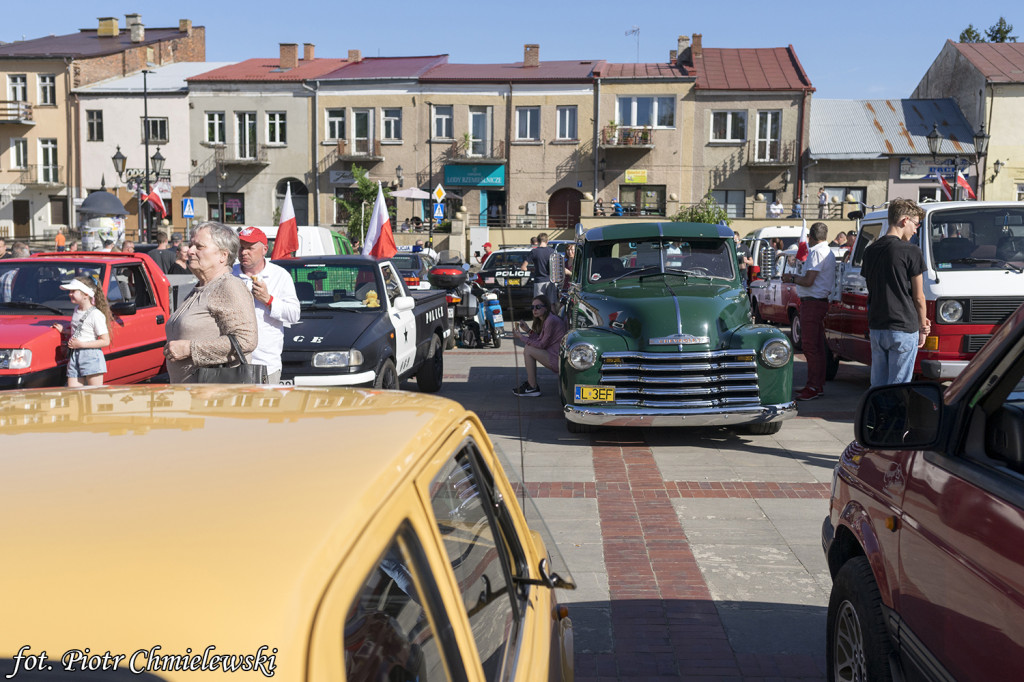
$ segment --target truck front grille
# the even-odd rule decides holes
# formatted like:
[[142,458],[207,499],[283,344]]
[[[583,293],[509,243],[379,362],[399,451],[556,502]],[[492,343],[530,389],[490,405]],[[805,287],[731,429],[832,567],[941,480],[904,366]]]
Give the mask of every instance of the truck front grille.
[[740,406],[756,406],[760,404],[757,376],[755,352],[750,350],[711,351],[671,353],[631,352],[607,352],[602,354],[601,385],[615,387],[615,405],[663,408],[698,408]]
[[1002,324],[1024,301],[1024,297],[998,297],[994,298],[974,298],[970,299],[965,322],[975,324]]
[[980,334],[978,335],[964,335],[964,352],[971,353],[979,352],[992,335],[988,334]]

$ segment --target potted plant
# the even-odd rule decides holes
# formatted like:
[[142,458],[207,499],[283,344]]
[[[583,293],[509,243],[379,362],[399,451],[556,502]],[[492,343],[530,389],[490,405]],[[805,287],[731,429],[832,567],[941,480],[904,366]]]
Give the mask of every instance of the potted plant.
[[615,120],[610,120],[607,127],[608,133],[608,140],[610,144],[614,145],[618,145],[618,125]]
[[467,131],[463,133],[464,149],[464,156],[472,156],[472,137],[471,133]]

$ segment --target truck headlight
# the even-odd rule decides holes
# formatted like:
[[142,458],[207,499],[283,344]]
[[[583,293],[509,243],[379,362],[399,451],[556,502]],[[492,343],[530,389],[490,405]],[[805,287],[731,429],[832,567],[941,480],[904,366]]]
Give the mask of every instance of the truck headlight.
[[28,349],[0,349],[0,369],[29,369],[32,359],[32,351]]
[[961,321],[963,315],[964,307],[960,301],[952,299],[940,301],[937,307],[937,316],[941,322],[949,324]]
[[767,342],[761,349],[761,359],[766,366],[773,368],[779,368],[785,366],[789,361],[792,354],[788,341],[781,339],[774,339]]
[[568,363],[574,369],[582,371],[590,368],[595,364],[597,356],[597,351],[595,347],[588,343],[578,343],[569,348],[568,355]]
[[350,350],[346,351],[335,351],[321,352],[314,354],[312,361],[312,367],[325,368],[353,367],[363,364],[363,356],[361,352],[357,350]]

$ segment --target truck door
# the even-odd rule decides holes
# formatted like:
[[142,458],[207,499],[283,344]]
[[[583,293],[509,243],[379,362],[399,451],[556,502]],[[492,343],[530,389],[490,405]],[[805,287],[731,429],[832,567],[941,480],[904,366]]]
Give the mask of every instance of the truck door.
[[[111,330],[111,345],[104,351],[109,369],[105,380],[109,383],[133,383],[154,375],[163,364],[163,347],[166,341],[166,314],[157,304],[152,286],[143,264],[113,265],[105,292],[112,309],[113,325]],[[134,305],[134,313],[130,312],[130,305]]]
[[381,272],[387,294],[388,302],[389,318],[394,328],[395,338],[396,368],[400,378],[411,369],[415,360],[416,348],[416,323],[414,311],[412,306],[406,307],[411,299],[406,290],[401,276],[390,262],[381,263]]

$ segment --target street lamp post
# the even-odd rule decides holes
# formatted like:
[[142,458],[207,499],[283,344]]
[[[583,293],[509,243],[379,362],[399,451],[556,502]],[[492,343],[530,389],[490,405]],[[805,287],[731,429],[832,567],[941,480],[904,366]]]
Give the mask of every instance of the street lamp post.
[[[432,174],[433,170],[432,153],[433,130],[432,111],[434,105],[430,102],[424,102],[427,106],[428,116],[427,144],[428,146],[428,179],[427,184],[428,188],[432,187]],[[432,249],[433,219],[433,202],[430,203],[428,230],[428,247]]]
[[[985,125],[982,121],[977,132],[973,135],[974,153],[973,164],[976,170],[979,195],[983,196],[984,186],[984,177],[980,164],[982,158],[986,156],[990,138],[985,129]],[[933,129],[926,136],[927,145],[934,163],[939,155],[943,138],[937,127],[937,123],[933,122]],[[954,159],[954,163],[959,169],[961,159]],[[972,161],[966,158],[962,160],[966,164]]]
[[[134,181],[138,204],[139,226],[139,234],[141,241],[150,242],[148,226],[143,220],[143,190],[144,184],[148,184],[150,177],[150,162],[152,162],[153,174],[157,180],[163,170],[166,159],[160,152],[160,146],[156,150],[152,157],[146,157],[145,164],[145,177],[133,179],[129,178],[126,184],[132,190],[130,183]],[[111,159],[120,180],[123,181],[126,170],[127,158],[121,151],[119,144]]]

